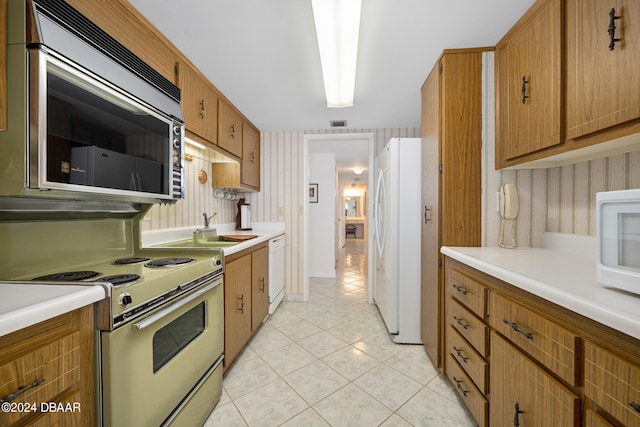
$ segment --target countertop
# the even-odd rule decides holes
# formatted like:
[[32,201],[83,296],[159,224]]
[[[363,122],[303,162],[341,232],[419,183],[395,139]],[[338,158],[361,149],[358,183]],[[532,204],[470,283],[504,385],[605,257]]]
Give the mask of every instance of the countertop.
[[0,337],[73,310],[92,304],[105,298],[105,290],[102,286],[90,285],[53,284],[25,282],[12,282],[2,281],[0,285]]
[[[223,254],[227,256],[271,239],[278,236],[285,234],[285,230],[284,223],[254,223],[251,230],[235,230],[235,224],[214,224],[209,228],[216,228],[218,236],[231,235],[256,235],[257,237],[234,245],[223,248]],[[142,232],[142,243],[143,247],[161,246],[163,244],[192,238],[193,232],[201,227],[184,227],[177,228]]]
[[445,247],[440,250],[443,254],[510,284],[635,338],[640,339],[640,296],[606,287],[596,281],[596,266],[595,257],[554,248],[528,248],[505,249],[497,247]]

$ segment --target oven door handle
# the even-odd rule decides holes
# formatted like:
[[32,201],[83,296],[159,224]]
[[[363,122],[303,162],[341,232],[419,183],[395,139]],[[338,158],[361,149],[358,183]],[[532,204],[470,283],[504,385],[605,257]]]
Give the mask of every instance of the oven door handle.
[[134,324],[135,329],[142,330],[150,326],[180,308],[192,301],[198,298],[207,292],[220,285],[224,282],[221,277],[215,281],[190,294],[186,297],[157,312]]

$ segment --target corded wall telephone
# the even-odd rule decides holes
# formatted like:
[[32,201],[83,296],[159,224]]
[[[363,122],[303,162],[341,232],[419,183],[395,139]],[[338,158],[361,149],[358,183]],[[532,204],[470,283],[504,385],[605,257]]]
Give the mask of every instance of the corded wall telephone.
[[499,196],[499,206],[500,214],[501,218],[506,219],[516,219],[519,211],[519,202],[517,189],[514,184],[505,184],[500,187]]
[[[499,246],[503,248],[515,248],[517,245],[515,229],[515,220],[517,217],[519,210],[519,201],[517,187],[513,184],[504,184],[499,188],[498,198],[499,210],[501,219],[500,224]],[[511,220],[512,245],[504,245],[504,229],[506,220]]]

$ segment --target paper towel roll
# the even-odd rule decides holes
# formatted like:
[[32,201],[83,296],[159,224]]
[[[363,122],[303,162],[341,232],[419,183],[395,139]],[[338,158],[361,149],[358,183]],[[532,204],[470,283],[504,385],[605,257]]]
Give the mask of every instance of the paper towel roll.
[[251,229],[251,225],[249,205],[247,204],[246,204],[241,206],[241,229]]

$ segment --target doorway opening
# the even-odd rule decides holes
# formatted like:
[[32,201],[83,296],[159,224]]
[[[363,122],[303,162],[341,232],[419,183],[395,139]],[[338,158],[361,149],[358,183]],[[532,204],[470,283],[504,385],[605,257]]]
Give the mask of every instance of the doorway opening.
[[[306,171],[305,178],[305,188],[309,188],[314,195],[308,194],[304,209],[303,301],[309,300],[309,282],[311,276],[316,280],[334,280],[352,272],[352,263],[358,258],[359,268],[364,268],[364,274],[360,274],[368,284],[373,277],[371,257],[373,252],[369,247],[372,240],[372,231],[368,224],[373,211],[373,202],[371,197],[373,185],[369,176],[374,176],[375,148],[374,136],[370,133],[356,133],[352,134],[316,134],[304,135],[303,157]],[[367,300],[372,303],[372,293],[371,286],[367,286]],[[357,226],[353,235],[350,226],[348,235],[346,226],[351,224]],[[356,174],[355,168],[362,169],[362,173]]]

